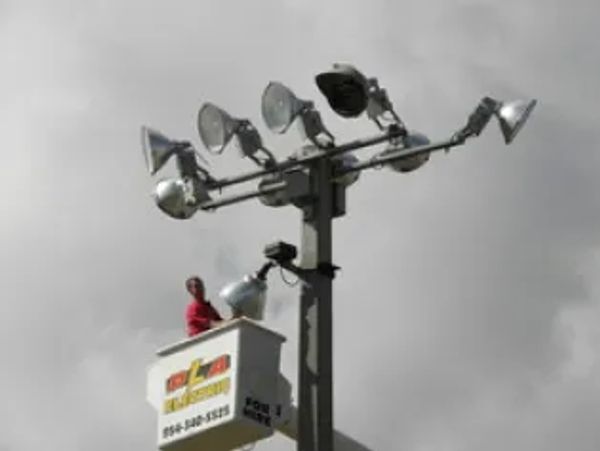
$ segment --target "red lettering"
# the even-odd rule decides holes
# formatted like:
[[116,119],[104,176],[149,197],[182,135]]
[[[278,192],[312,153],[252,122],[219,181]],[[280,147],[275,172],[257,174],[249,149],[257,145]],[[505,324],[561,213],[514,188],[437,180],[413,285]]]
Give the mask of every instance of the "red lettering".
[[176,390],[186,385],[188,377],[188,371],[181,371],[174,374],[167,379],[166,386],[167,392],[171,392]]
[[229,369],[229,355],[223,355],[211,363],[211,365],[208,373],[208,377],[212,377],[217,375],[223,373]]

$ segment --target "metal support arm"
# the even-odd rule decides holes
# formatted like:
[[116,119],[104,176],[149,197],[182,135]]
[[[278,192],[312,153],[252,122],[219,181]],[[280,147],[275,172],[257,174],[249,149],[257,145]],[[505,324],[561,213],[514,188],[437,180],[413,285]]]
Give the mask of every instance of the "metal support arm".
[[317,160],[327,157],[328,158],[351,151],[385,142],[403,135],[403,131],[399,130],[391,129],[384,134],[377,135],[369,138],[356,140],[318,152],[311,154],[307,156],[293,159],[289,159],[265,169],[250,172],[238,176],[218,179],[206,186],[211,190],[217,190],[229,186],[245,182],[262,177],[266,175],[289,170],[298,167],[310,165]]
[[453,147],[464,144],[464,139],[452,138],[448,140],[436,143],[405,149],[399,149],[384,156],[385,157],[380,157],[354,165],[354,166],[345,168],[336,173],[335,177],[340,177],[346,174],[352,173],[379,166],[388,163],[416,156],[421,154],[430,153],[441,150],[448,150]]

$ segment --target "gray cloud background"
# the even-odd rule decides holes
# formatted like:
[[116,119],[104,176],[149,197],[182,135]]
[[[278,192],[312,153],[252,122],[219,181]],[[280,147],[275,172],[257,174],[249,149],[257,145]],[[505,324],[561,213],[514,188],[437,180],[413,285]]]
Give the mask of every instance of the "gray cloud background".
[[[190,273],[202,273],[213,296],[225,282],[257,267],[263,245],[274,237],[299,242],[299,214],[292,209],[270,210],[253,201],[185,222],[172,221],[157,210],[148,195],[154,183],[145,171],[139,143],[139,126],[147,123],[175,137],[197,139],[194,122],[198,106],[207,99],[257,123],[271,147],[285,153],[298,143],[294,137],[272,137],[259,119],[259,96],[269,79],[282,80],[303,97],[313,97],[338,140],[373,132],[366,120],[344,122],[331,114],[313,84],[313,75],[336,61],[350,61],[379,78],[407,123],[437,139],[459,128],[482,94],[508,98],[530,95],[540,99],[540,106],[513,146],[505,149],[495,123],[479,139],[448,155],[436,154],[422,170],[402,176],[384,171],[365,173],[349,193],[349,214],[335,224],[335,262],[344,268],[335,284],[335,389],[336,425],[377,450],[596,451],[600,443],[600,343],[598,294],[600,199],[597,113],[600,58],[596,35],[597,2],[444,0],[428,1],[269,1],[256,2],[0,2],[0,127],[3,136],[0,276],[4,294],[0,307],[0,336],[4,351],[0,381],[1,450],[18,451],[44,447],[48,450],[155,449],[155,416],[145,400],[145,370],[157,348],[183,335],[182,310],[187,300],[181,281]],[[283,354],[284,372],[295,379],[297,293],[273,277],[268,324],[290,337]],[[210,161],[217,175],[234,173],[252,166],[230,154]],[[258,446],[264,450],[295,449],[290,441],[277,437]]]

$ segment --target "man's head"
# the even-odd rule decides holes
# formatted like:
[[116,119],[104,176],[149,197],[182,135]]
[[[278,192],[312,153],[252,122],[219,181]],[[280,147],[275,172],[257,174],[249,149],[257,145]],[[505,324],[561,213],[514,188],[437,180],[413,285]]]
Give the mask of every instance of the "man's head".
[[204,300],[205,290],[203,280],[196,276],[192,276],[187,279],[185,283],[188,291],[196,300]]

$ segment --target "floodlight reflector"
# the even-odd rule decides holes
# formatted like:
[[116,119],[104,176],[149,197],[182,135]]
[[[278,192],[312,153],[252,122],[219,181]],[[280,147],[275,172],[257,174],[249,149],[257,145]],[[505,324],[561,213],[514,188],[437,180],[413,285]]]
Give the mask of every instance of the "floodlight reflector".
[[142,127],[141,131],[142,145],[144,156],[149,173],[153,175],[159,170],[178,149],[178,143],[170,139],[161,133],[148,127]]
[[199,133],[204,146],[210,151],[214,153],[221,153],[235,133],[240,121],[233,118],[223,110],[217,106],[211,103],[205,103],[199,111],[197,123]]
[[305,102],[298,99],[291,90],[281,83],[272,81],[267,86],[262,95],[261,109],[263,118],[267,126],[272,132],[280,134],[285,133],[306,104],[311,102]]
[[510,144],[526,122],[538,101],[532,100],[527,101],[523,100],[517,100],[511,102],[505,103],[500,107],[496,114],[498,118],[503,136],[505,140],[506,144]]
[[298,117],[298,128],[303,139],[308,139],[314,144],[320,147],[327,147],[334,143],[334,137],[325,127],[318,111],[315,110],[313,102],[306,100],[299,99],[291,90],[284,85],[278,82],[270,82],[263,93],[262,100],[262,113],[265,123],[272,132],[280,134],[285,133]]
[[[263,205],[271,207],[281,207],[286,206],[290,204],[290,197],[286,189],[282,189],[274,192],[269,193],[265,193],[259,196],[259,200]],[[259,190],[275,183],[283,181],[283,178],[280,174],[276,173],[267,175],[260,181],[258,186]]]

